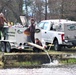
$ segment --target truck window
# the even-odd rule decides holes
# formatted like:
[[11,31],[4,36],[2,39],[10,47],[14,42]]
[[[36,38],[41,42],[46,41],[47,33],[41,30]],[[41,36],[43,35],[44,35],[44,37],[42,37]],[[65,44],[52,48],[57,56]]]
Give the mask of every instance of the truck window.
[[44,23],[45,22],[40,22],[38,25],[39,28],[43,29]]
[[45,22],[43,28],[45,30],[47,30],[49,23],[50,22]]
[[53,30],[53,27],[54,23],[52,21],[51,24],[50,30]]
[[67,25],[68,30],[76,30],[76,25],[74,24],[71,24]]
[[59,23],[54,25],[57,32],[58,31],[63,31],[64,27],[63,29],[63,24]]

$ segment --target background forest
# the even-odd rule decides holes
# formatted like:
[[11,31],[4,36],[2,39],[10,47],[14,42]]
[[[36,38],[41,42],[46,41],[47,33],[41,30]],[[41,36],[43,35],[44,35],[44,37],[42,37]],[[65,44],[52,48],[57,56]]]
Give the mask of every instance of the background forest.
[[38,22],[44,19],[57,19],[55,18],[61,19],[61,18],[65,19],[76,20],[76,0],[0,0],[0,12],[3,12],[7,20],[11,22],[11,21],[15,23],[20,22],[20,16],[23,15],[26,17],[27,21],[28,21],[30,17],[34,17],[36,20]]

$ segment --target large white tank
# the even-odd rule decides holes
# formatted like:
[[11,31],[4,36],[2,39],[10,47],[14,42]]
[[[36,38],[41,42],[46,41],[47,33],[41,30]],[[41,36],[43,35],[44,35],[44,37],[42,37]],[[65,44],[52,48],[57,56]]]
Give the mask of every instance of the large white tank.
[[12,42],[16,42],[18,44],[23,43],[21,44],[26,43],[28,42],[27,37],[28,39],[28,36],[24,34],[24,31],[28,28],[24,27],[19,27],[21,28],[15,27],[10,27],[9,29],[8,27],[7,33],[6,40],[8,40]]

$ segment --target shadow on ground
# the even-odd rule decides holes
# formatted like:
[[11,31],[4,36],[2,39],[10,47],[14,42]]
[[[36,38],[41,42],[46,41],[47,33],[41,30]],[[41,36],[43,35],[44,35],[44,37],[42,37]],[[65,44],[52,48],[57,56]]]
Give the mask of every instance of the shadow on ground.
[[[64,52],[69,53],[67,52],[72,53],[76,53],[76,48],[72,47],[73,48],[63,48],[59,51],[55,51],[58,52]],[[54,47],[51,47],[49,51],[54,51],[55,53]]]
[[12,52],[33,52],[33,50],[31,49],[24,49],[26,50],[22,49],[12,49]]
[[[49,48],[51,49],[46,49],[47,51],[52,52],[62,52],[65,53],[63,52],[68,53],[76,53],[76,48],[62,48],[61,51],[55,51],[53,47]],[[30,48],[31,49],[23,49],[25,50],[21,49],[13,49],[12,48],[11,53],[15,52],[16,53],[33,53],[31,52],[35,53],[37,52],[32,52],[34,51]]]

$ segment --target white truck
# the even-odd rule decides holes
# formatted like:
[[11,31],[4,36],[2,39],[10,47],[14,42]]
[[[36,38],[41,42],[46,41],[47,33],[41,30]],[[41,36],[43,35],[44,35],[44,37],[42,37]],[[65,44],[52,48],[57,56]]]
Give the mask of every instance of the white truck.
[[60,49],[64,46],[70,47],[68,48],[75,46],[76,46],[76,22],[74,21],[67,20],[63,19],[55,19],[51,20],[44,20],[40,22],[37,26],[40,30],[41,34],[42,34],[41,37],[45,42],[47,44],[53,44],[54,45],[54,49],[58,51],[58,50],[62,50]]

